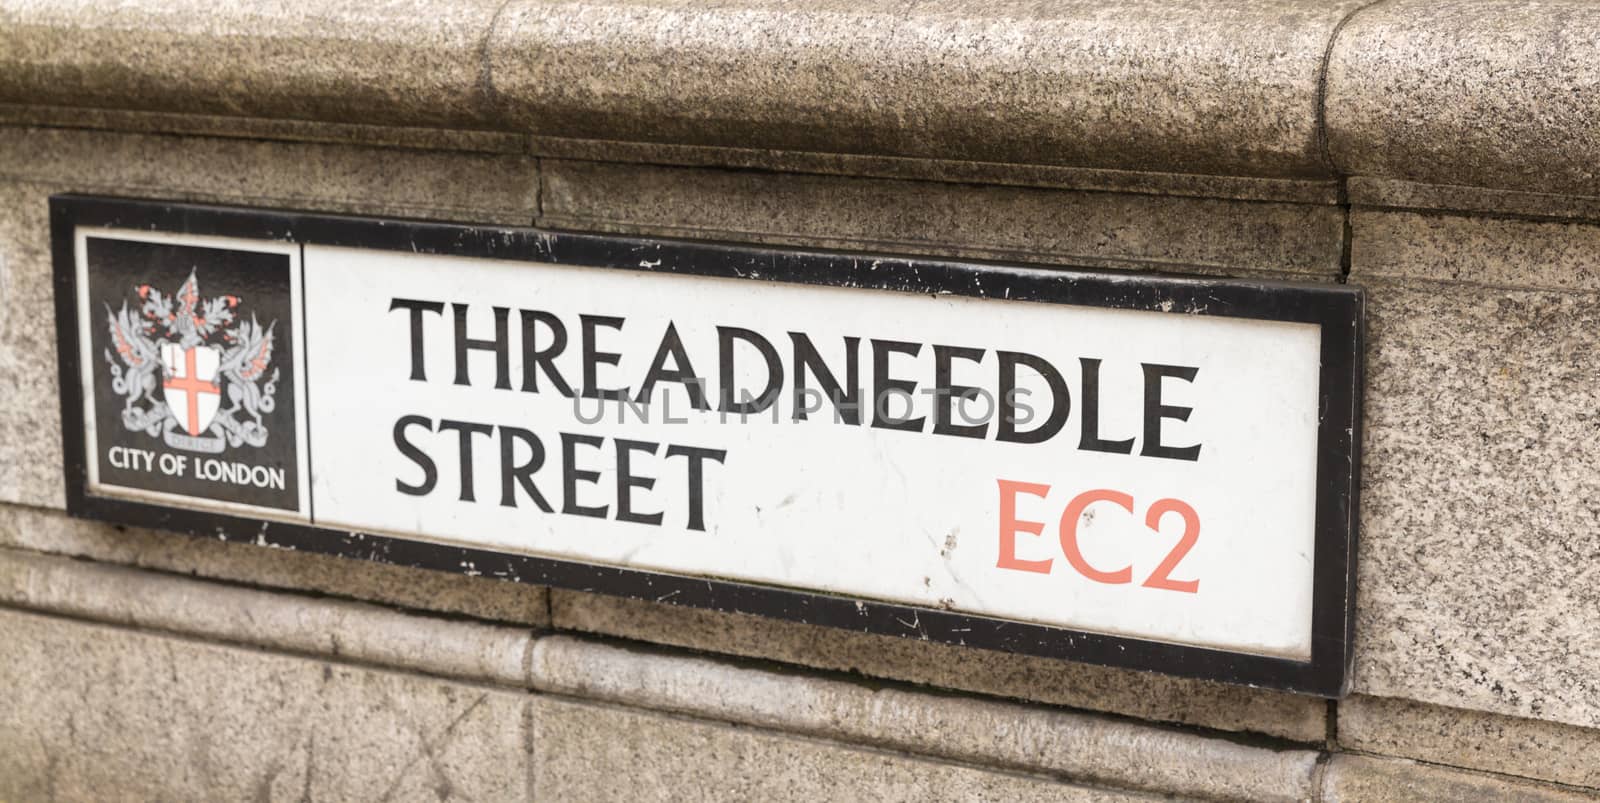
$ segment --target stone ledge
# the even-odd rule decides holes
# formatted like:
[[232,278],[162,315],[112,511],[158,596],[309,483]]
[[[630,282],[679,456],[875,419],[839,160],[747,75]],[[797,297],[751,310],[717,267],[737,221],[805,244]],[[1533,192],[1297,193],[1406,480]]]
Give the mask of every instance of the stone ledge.
[[1467,185],[1547,193],[1600,195],[1600,140],[1594,127],[1600,108],[1600,7],[1584,0],[1529,3],[1517,0],[1388,0],[1356,13],[1343,29],[1328,65],[1327,122],[1329,144],[1343,172],[1438,184]]
[[251,589],[11,549],[0,549],[0,606],[204,640],[582,698],[1005,769],[1073,779],[1122,788],[1215,798],[1294,799],[1308,795],[1318,754],[1306,749],[1273,750],[1170,729],[1046,708],[892,688],[872,688],[829,678],[737,666],[711,659],[610,646],[564,636],[536,638],[529,630],[407,614],[366,604]]
[[1347,200],[1352,206],[1389,211],[1428,211],[1432,210],[1481,213],[1483,218],[1516,218],[1562,222],[1600,222],[1600,197],[1546,192],[1533,192],[1421,183],[1398,179],[1353,177],[1347,181]]
[[767,730],[594,703],[539,696],[531,705],[530,739],[534,756],[531,785],[536,799],[558,801],[872,801],[876,803],[995,802],[1026,803],[1154,803],[1171,797],[1085,786],[1052,779]]
[[361,2],[345,0],[307,6],[254,0],[237,4],[96,0],[65,4],[0,1],[0,102],[394,125],[477,128],[574,138],[1281,178],[1326,177],[1317,113],[1323,57],[1336,27],[1363,0],[1229,0],[1219,3],[1085,0],[1042,6],[1017,0],[904,5],[896,2],[786,4],[776,0],[597,2],[466,0]]
[[558,630],[579,631],[706,652],[783,662],[796,666],[1027,703],[1106,712],[1124,717],[1212,730],[1254,733],[1305,744],[1320,744],[1327,735],[1326,701],[1317,698],[1129,670],[832,629],[820,626],[555,589],[550,592],[552,623]]
[[[142,134],[167,134],[191,137],[363,146],[418,151],[452,151],[460,153],[486,153],[516,156],[530,153],[529,136],[515,133],[451,128],[375,124],[368,122],[322,122],[294,119],[232,116],[216,114],[0,103],[0,125],[21,128],[52,128]],[[1289,185],[1272,197],[1315,197],[1316,187],[1299,188],[1308,182],[1252,180],[1256,183]]]
[[144,800],[374,800],[611,801],[688,800],[1059,801],[1114,803],[1168,799],[1064,784],[1056,780],[746,727],[587,702],[559,699],[297,656],[289,656],[10,610],[0,614],[0,770],[0,799],[17,801]]
[[331,657],[406,670],[522,687],[525,679],[525,664],[532,636],[528,630],[406,614],[366,604],[328,599],[310,599],[14,550],[0,548],[0,604],[125,626],[130,626],[297,653]]
[[529,751],[530,698],[517,691],[201,641],[0,608],[0,754],[0,799],[11,801],[131,801],[142,800],[251,801],[328,800],[523,800],[535,757]]
[[[0,548],[0,608],[24,608],[64,619],[0,610],[0,618],[49,630],[87,627],[107,644],[132,639],[184,645],[185,652],[226,655],[232,648],[200,643],[214,641],[266,649],[236,653],[285,667],[283,652],[307,656],[323,677],[367,677],[367,669],[339,667],[349,662],[402,670],[393,683],[427,682],[413,673],[481,682],[575,699],[572,704],[614,706],[697,720],[763,729],[780,739],[816,739],[843,749],[886,751],[993,771],[1065,780],[1133,794],[1175,794],[1186,798],[1267,800],[1476,799],[1596,801],[1596,792],[1391,758],[1247,744],[1197,733],[1045,707],[855,683],[824,676],[736,665],[710,658],[619,646],[559,635],[538,637],[526,630],[412,615],[358,603],[262,591]],[[171,668],[147,673],[151,678],[181,671],[207,683],[228,673],[179,661],[168,649]],[[206,738],[212,717],[179,712],[171,724],[195,738]],[[178,640],[130,631],[130,627],[178,636]],[[533,705],[568,705],[537,695]],[[516,698],[494,691],[511,707]]]
[[531,147],[565,138],[637,159],[638,146],[720,149],[731,163],[749,162],[751,152],[817,154],[1300,180],[1344,175],[1544,193],[1600,196],[1600,141],[1591,130],[1600,102],[1590,89],[1600,78],[1600,9],[1580,0],[1528,4],[1513,0],[1285,0],[1220,2],[1077,0],[1043,6],[1012,0],[923,4],[830,2],[799,7],[774,0],[485,0],[334,2],[306,6],[253,0],[243,3],[0,0],[0,103],[292,121],[535,134]]
[[316,3],[290,3],[261,0],[224,4],[201,0],[79,0],[65,3],[4,0],[0,4],[0,100],[91,107],[128,108],[348,122],[474,127],[487,121],[478,50],[502,0],[328,0]]
[[1342,748],[1537,779],[1583,787],[1600,788],[1600,730],[1534,719],[1509,717],[1462,709],[1431,705],[1410,700],[1354,695],[1339,704],[1338,739]]
[[1600,792],[1560,787],[1479,773],[1463,771],[1405,760],[1346,754],[1333,756],[1328,764],[1319,799],[1328,803],[1361,803],[1367,801],[1432,803],[1436,801],[1502,801],[1520,803],[1593,803],[1600,799]]
[[1434,211],[1385,210],[1354,206],[1348,217],[1353,234],[1351,241],[1351,275],[1359,281],[1390,280],[1439,283],[1504,291],[1547,291],[1559,293],[1600,293],[1600,224],[1582,221],[1534,220]]
[[374,603],[381,605],[533,628],[548,626],[548,593],[546,588],[312,553],[272,550],[248,543],[236,543],[70,518],[61,512],[0,504],[0,547],[147,570],[155,576],[188,575],[217,581]]
[[849,2],[835,0],[797,5],[780,0],[597,2],[512,1],[502,14],[488,49],[488,69],[504,123],[537,134],[612,139],[1240,175],[1303,176],[1326,174],[1318,139],[1318,90],[1324,51],[1337,25],[1362,0],[1227,0],[1212,2],[1082,0],[1044,4],[1013,0],[959,0],[945,3]]
[[875,688],[838,680],[733,666],[710,659],[633,650],[557,636],[536,641],[531,662],[532,685],[536,690],[715,719],[1105,785],[1213,799],[1292,800],[1311,798],[1318,754],[1309,750],[1278,750],[1078,713],[889,688]]
[[540,163],[540,225],[550,228],[861,251],[1212,275],[1331,280],[1339,276],[1344,213],[1334,206],[1296,203],[1240,202],[1207,198],[807,175],[544,159]]
[[977,161],[703,146],[537,136],[509,132],[230,116],[210,114],[0,103],[0,126],[175,135],[193,137],[379,147],[394,149],[537,156],[553,159],[701,168],[726,168],[783,173],[1052,188],[1116,194],[1155,195],[1325,205],[1339,203],[1340,181],[1330,177],[1302,179],[1194,174]]

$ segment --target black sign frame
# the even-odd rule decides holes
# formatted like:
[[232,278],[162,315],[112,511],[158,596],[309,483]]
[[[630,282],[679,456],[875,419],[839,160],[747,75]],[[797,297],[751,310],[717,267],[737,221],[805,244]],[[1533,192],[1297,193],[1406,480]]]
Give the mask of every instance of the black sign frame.
[[[544,229],[431,222],[60,194],[50,199],[66,500],[70,516],[222,539],[457,573],[467,563],[487,577],[880,634],[1331,697],[1347,692],[1354,616],[1365,327],[1365,292],[1352,285],[1126,274],[999,263],[898,257],[560,232]],[[762,281],[941,294],[1316,324],[1322,327],[1311,660],[1302,661],[1094,633],[931,608],[780,587],[605,566],[179,508],[88,494],[78,321],[75,231],[80,225],[372,249],[579,265],[600,269],[675,273]]]

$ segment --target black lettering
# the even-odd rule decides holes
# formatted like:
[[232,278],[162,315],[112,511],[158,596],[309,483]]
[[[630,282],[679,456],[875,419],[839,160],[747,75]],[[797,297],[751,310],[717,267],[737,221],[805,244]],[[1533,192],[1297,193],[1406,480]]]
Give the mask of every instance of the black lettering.
[[454,431],[458,433],[461,490],[460,501],[475,502],[473,474],[473,451],[471,439],[473,435],[491,435],[495,429],[493,425],[451,420],[439,420],[438,432]]
[[604,519],[607,515],[608,506],[589,507],[578,505],[577,498],[579,483],[596,483],[601,475],[599,471],[580,470],[577,466],[576,448],[581,445],[599,449],[603,444],[605,438],[567,433],[561,433],[564,469],[563,478],[563,488],[564,496],[562,513],[569,515],[577,515]]
[[1168,418],[1180,421],[1187,421],[1193,408],[1161,404],[1161,383],[1164,378],[1170,377],[1189,382],[1193,381],[1199,369],[1195,367],[1142,363],[1144,378],[1144,421],[1143,434],[1144,442],[1141,455],[1194,461],[1198,459],[1201,446],[1174,447],[1161,444],[1161,421]]
[[978,398],[980,390],[977,386],[952,385],[952,359],[961,359],[976,363],[981,361],[985,353],[985,349],[952,346],[934,345],[935,375],[934,434],[983,439],[987,434],[987,422],[957,425],[953,422],[956,402]]
[[1109,453],[1132,454],[1134,439],[1114,440],[1103,440],[1099,434],[1099,369],[1101,360],[1092,358],[1080,358],[1082,372],[1083,412],[1081,426],[1081,438],[1079,448],[1083,450]]
[[[568,341],[565,327],[556,316],[548,312],[532,310],[520,310],[523,357],[521,390],[525,392],[538,392],[537,371],[542,368],[559,393],[568,398],[573,397],[573,391],[554,365],[554,359],[564,351]],[[542,323],[551,330],[551,344],[546,348],[538,349],[536,332],[538,323]]]
[[843,337],[846,353],[845,368],[846,378],[843,386],[825,363],[809,337],[802,333],[788,332],[793,344],[794,368],[794,420],[807,420],[807,406],[805,398],[807,370],[813,374],[843,423],[857,425],[861,424],[860,409],[861,386],[859,379],[859,337]]
[[409,378],[414,381],[425,381],[424,354],[423,343],[424,339],[423,312],[431,312],[442,316],[444,303],[408,299],[392,298],[389,310],[404,309],[409,310],[411,371]]
[[468,350],[479,350],[492,351],[496,358],[496,375],[495,388],[500,389],[510,389],[510,354],[508,321],[509,309],[505,307],[493,307],[495,334],[492,340],[469,338],[466,333],[468,304],[454,303],[452,307],[454,321],[455,371],[454,385],[469,385],[468,374]]
[[632,474],[631,452],[640,451],[654,455],[659,447],[657,443],[619,439],[613,439],[616,448],[617,472],[617,505],[616,520],[660,526],[664,517],[664,513],[638,513],[633,510],[631,494],[633,488],[641,488],[648,491],[656,485],[656,479]]
[[912,381],[892,379],[889,375],[889,355],[895,353],[915,356],[920,353],[922,344],[898,341],[872,339],[871,344],[873,357],[874,387],[874,418],[871,427],[902,431],[921,432],[925,421],[923,417],[899,419],[887,415],[887,401],[890,394],[902,394],[910,404],[917,385]]
[[[781,361],[774,347],[762,336],[748,329],[718,326],[719,345],[721,412],[743,415],[759,413],[771,407],[777,400],[784,376]],[[734,347],[735,341],[742,341],[755,347],[763,358],[767,371],[767,382],[761,393],[754,396],[746,396],[747,401],[736,401]]]
[[[644,380],[635,398],[636,402],[647,403],[657,383],[662,381],[675,382],[683,385],[689,397],[691,406],[702,411],[709,409],[701,379],[695,374],[684,346],[674,324],[670,321]],[[665,367],[669,357],[676,366],[670,370]]]
[[[1062,429],[1070,413],[1071,399],[1065,380],[1051,363],[1039,356],[1022,352],[997,351],[1001,411],[996,433],[997,441],[1031,444],[1047,441]],[[1024,365],[1036,372],[1046,381],[1052,396],[1050,416],[1037,427],[1027,432],[1017,431],[1016,370],[1018,365]]]
[[669,445],[665,457],[669,459],[678,456],[685,456],[688,461],[688,500],[689,506],[688,529],[705,532],[704,511],[704,476],[703,461],[708,459],[725,465],[726,450],[720,450],[686,446]]
[[617,317],[590,315],[580,315],[583,364],[582,368],[583,386],[582,394],[585,398],[619,400],[626,398],[628,393],[626,388],[616,389],[603,389],[598,387],[598,366],[603,364],[615,366],[619,363],[621,354],[599,351],[596,342],[596,328],[603,327],[620,331],[626,321],[622,318]]
[[406,436],[406,429],[415,425],[419,425],[432,432],[432,422],[429,418],[417,415],[406,415],[397,420],[393,429],[393,438],[396,446],[403,455],[413,461],[423,472],[423,481],[415,485],[410,485],[396,478],[396,490],[407,495],[423,496],[432,492],[436,485],[438,477],[436,465],[427,454],[408,440]]
[[[500,448],[502,479],[501,506],[517,508],[516,489],[518,485],[530,497],[539,509],[546,513],[552,513],[553,509],[535,486],[532,475],[542,467],[546,456],[542,441],[532,432],[525,429],[501,425],[500,430]],[[515,445],[519,441],[530,448],[530,458],[521,464],[514,463]]]

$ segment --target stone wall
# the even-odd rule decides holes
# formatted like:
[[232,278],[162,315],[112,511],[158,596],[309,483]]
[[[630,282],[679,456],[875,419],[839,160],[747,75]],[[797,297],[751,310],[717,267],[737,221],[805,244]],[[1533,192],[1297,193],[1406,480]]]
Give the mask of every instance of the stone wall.
[[[1063,799],[1584,800],[1600,798],[1600,371],[1600,135],[1600,12],[1584,2],[1129,2],[782,3],[748,0],[240,3],[0,0],[0,618],[0,799]],[[1356,282],[1368,288],[1371,328],[1353,693],[1340,702],[105,526],[64,516],[46,198],[67,191],[457,221],[1135,270]]]

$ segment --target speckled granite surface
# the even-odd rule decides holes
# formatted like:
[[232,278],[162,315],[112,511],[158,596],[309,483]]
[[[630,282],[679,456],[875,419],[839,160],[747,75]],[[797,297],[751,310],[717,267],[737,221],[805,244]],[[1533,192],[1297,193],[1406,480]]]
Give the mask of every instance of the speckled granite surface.
[[[1355,688],[1365,693],[1600,727],[1600,587],[1594,582],[1600,563],[1600,377],[1594,357],[1600,334],[1600,297],[1589,291],[1510,288],[1472,281],[1477,277],[1584,284],[1594,255],[1561,240],[1585,241],[1593,232],[1581,225],[1552,230],[1549,224],[1487,222],[1444,237],[1426,220],[1381,221],[1373,251],[1363,245],[1366,228],[1358,218],[1354,274],[1369,290],[1371,324]],[[1460,273],[1451,281],[1383,278],[1389,274],[1428,274]],[[1384,226],[1406,225],[1403,239]],[[1565,262],[1540,258],[1557,253],[1570,255]]]

